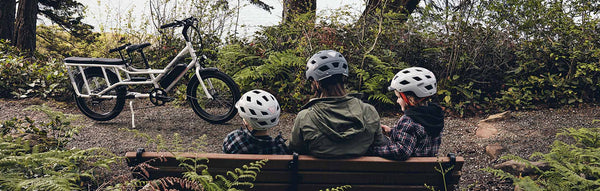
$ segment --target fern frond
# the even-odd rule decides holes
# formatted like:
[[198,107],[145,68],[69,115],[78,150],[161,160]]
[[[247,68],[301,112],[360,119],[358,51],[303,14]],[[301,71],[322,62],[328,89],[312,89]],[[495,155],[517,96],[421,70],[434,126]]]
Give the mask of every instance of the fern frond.
[[[226,187],[231,187],[232,183],[230,180],[228,180],[225,176],[221,175],[216,175],[215,178],[215,182],[219,182],[220,183]],[[237,180],[237,177],[234,179]]]
[[26,179],[22,181],[17,184],[18,188],[30,190],[37,190],[60,191],[66,191],[77,190],[80,188],[70,180],[63,177],[55,176],[48,176],[46,177],[42,177],[30,179]]
[[232,183],[230,188],[240,189],[243,190],[250,189],[254,187],[254,184],[250,182],[234,182]]
[[[353,188],[349,185],[342,185],[344,186],[340,186],[333,188],[328,188],[324,191],[343,191],[350,190],[350,188]],[[319,190],[322,191],[324,190]]]
[[182,178],[176,177],[165,177],[158,179],[148,182],[141,190],[145,191],[156,190],[167,190],[171,189],[184,190],[203,190],[203,186],[194,181]]

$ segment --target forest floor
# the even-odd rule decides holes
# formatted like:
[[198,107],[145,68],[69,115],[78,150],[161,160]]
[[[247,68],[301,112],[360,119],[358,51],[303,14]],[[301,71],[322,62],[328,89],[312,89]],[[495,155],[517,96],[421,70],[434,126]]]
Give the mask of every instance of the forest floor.
[[[155,138],[159,136],[167,142],[174,142],[177,138],[183,147],[195,147],[198,151],[216,153],[221,152],[223,139],[227,133],[241,127],[241,121],[238,116],[225,124],[219,125],[211,124],[201,119],[187,106],[176,107],[169,104],[161,107],[148,107],[152,105],[146,100],[134,100],[135,128],[132,127],[131,113],[127,105],[123,111],[118,117],[107,122],[97,122],[83,116],[76,107],[74,103],[69,103],[35,99],[13,100],[0,99],[0,122],[14,117],[23,118],[27,116],[36,121],[48,121],[42,112],[23,110],[29,106],[45,104],[55,110],[70,114],[77,114],[82,116],[73,124],[82,127],[79,134],[70,140],[67,147],[85,149],[95,147],[103,147],[108,149],[118,156],[122,156],[126,153],[143,147],[148,151],[157,151],[156,144],[136,135],[132,129]],[[549,151],[549,147],[556,139],[567,139],[554,136],[563,129],[573,127],[600,127],[600,123],[593,121],[600,119],[600,106],[588,106],[581,108],[542,109],[531,111],[513,111],[510,118],[496,122],[489,123],[498,128],[498,133],[490,138],[481,138],[475,135],[479,121],[488,116],[464,118],[446,117],[441,148],[438,153],[443,157],[448,153],[454,153],[465,158],[465,163],[462,169],[462,175],[459,185],[459,190],[514,190],[512,183],[507,180],[502,180],[480,169],[490,167],[504,161],[486,153],[486,146],[496,144],[504,147],[499,155],[511,154],[526,158],[535,152],[545,153]],[[285,138],[289,138],[295,114],[283,113],[280,120],[280,124],[271,131],[272,136],[280,132]],[[382,124],[393,125],[398,118],[400,114],[382,116]],[[205,145],[199,147],[193,144],[197,140],[202,137]],[[124,170],[119,173],[128,173]],[[178,137],[173,136],[178,133]]]

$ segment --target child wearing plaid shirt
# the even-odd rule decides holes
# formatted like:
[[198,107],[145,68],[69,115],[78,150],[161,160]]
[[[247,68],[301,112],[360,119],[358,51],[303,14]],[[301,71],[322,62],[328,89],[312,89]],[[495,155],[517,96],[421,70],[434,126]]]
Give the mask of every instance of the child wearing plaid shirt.
[[381,125],[382,131],[389,136],[391,140],[388,144],[373,146],[369,149],[370,153],[384,157],[399,160],[405,160],[412,156],[436,156],[441,142],[442,131],[444,126],[444,115],[443,111],[439,105],[428,102],[428,98],[437,92],[436,81],[434,74],[430,71],[424,68],[418,67],[412,67],[403,70],[397,73],[388,89],[394,91],[397,97],[397,102],[401,107],[404,114],[398,121],[393,128],[385,125]]
[[239,114],[243,120],[244,127],[243,127],[228,134],[224,140],[223,147],[223,152],[230,154],[288,154],[290,153],[285,143],[286,140],[280,134],[275,138],[269,137],[268,130],[279,123],[280,108],[278,103],[274,96],[267,92],[262,90],[253,90],[244,94],[236,104]]

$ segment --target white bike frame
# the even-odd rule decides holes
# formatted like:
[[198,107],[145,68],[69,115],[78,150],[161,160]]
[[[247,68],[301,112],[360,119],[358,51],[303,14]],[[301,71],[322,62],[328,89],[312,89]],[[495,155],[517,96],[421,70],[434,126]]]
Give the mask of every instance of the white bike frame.
[[[156,88],[160,88],[159,82],[167,75],[167,72],[171,71],[179,60],[189,53],[193,60],[187,65],[186,69],[178,75],[164,91],[169,92],[175,85],[186,73],[190,69],[195,66],[195,74],[198,79],[207,98],[213,99],[207,88],[207,84],[212,90],[212,85],[210,81],[205,85],[200,74],[200,70],[204,69],[198,61],[198,58],[193,47],[191,42],[186,41],[186,47],[178,53],[176,57],[163,69],[137,69],[129,67],[125,64],[120,65],[100,64],[76,63],[64,63],[67,67],[70,79],[76,94],[78,97],[91,98],[105,98],[107,99],[116,98],[116,95],[104,95],[109,91],[119,86],[126,85],[137,85],[152,84]],[[96,67],[101,68],[103,74],[106,82],[109,86],[98,93],[91,93],[84,69],[90,67]],[[83,88],[87,89],[87,93],[83,93],[79,90],[75,81],[74,74],[75,69],[82,75],[84,84]],[[107,69],[112,71],[118,76],[118,83],[111,84],[106,71]],[[131,75],[143,75],[146,74],[151,78],[141,81],[132,80]],[[150,97],[150,93],[129,92],[134,94],[135,98],[146,98]],[[203,54],[202,57],[206,57]]]

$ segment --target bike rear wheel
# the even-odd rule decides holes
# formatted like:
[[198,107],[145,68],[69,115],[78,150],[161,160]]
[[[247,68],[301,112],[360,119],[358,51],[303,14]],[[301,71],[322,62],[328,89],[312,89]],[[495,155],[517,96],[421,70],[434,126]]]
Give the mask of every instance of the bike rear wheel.
[[[102,121],[107,121],[112,119],[119,115],[123,108],[125,102],[126,92],[126,87],[117,87],[104,94],[104,95],[113,97],[111,98],[92,97],[86,98],[82,97],[78,97],[76,93],[73,94],[78,107],[82,113],[93,120]],[[83,79],[83,75],[81,74],[76,75],[75,80],[77,87],[81,94],[88,95],[97,93],[109,87],[110,85],[118,82],[118,77],[111,70],[105,70],[110,84],[107,83],[101,68],[89,68],[84,70],[86,79],[89,86],[89,90],[85,87],[85,83]]]
[[226,74],[217,70],[212,70],[206,71],[199,72],[208,91],[213,98],[211,99],[207,97],[198,79],[195,75],[188,84],[187,89],[187,97],[190,104],[196,114],[203,119],[214,124],[219,124],[227,122],[237,114],[237,110],[235,108],[235,103],[240,97],[240,93],[238,85],[233,80],[233,79]]

